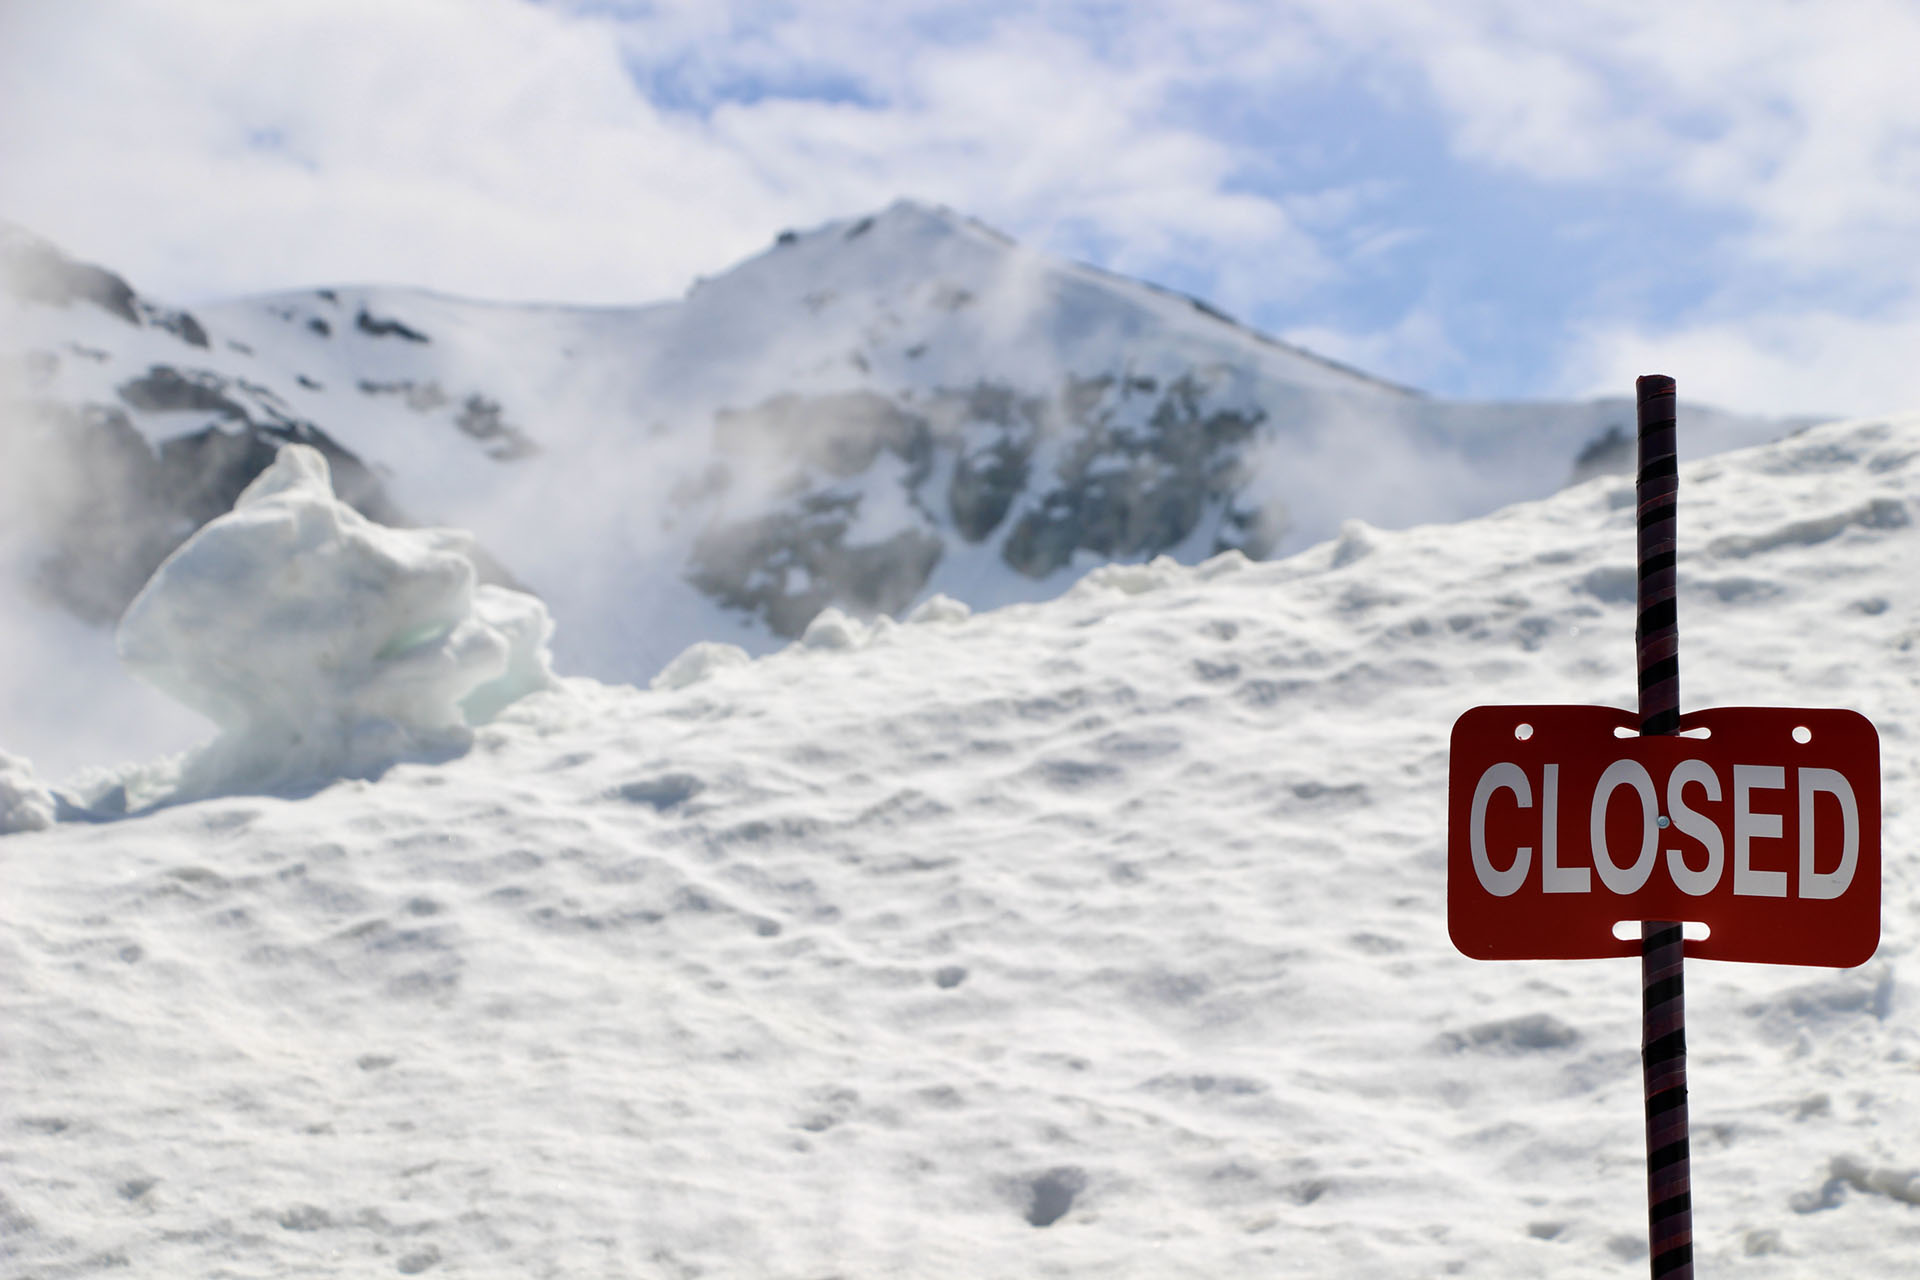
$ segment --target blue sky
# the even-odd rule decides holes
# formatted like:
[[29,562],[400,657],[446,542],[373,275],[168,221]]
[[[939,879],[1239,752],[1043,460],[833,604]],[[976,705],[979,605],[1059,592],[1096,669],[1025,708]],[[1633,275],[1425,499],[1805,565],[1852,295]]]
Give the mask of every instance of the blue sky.
[[0,212],[177,300],[326,282],[403,281],[477,296],[617,303],[668,297],[764,246],[776,231],[877,208],[902,195],[950,204],[1035,245],[1197,294],[1250,322],[1382,375],[1446,395],[1505,398],[1627,392],[1634,373],[1662,368],[1696,398],[1756,411],[1865,413],[1920,408],[1920,96],[1920,8],[1893,0],[1674,0],[1657,4],[1451,0],[1186,0],[1181,5],[954,3],[569,3],[564,0],[332,0],[0,3]]

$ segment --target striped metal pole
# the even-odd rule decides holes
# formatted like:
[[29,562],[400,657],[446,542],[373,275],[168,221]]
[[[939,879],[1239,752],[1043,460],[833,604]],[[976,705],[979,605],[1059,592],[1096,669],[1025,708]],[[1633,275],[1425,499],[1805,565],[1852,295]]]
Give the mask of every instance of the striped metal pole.
[[[1642,1052],[1647,1147],[1651,1275],[1657,1280],[1691,1280],[1693,1269],[1685,1029],[1682,924],[1669,921],[1643,921],[1642,930],[1643,1033]],[[1641,734],[1677,734],[1679,721],[1676,592],[1675,588],[1677,475],[1675,432],[1676,383],[1669,376],[1649,375],[1637,379],[1638,469],[1636,484],[1638,579],[1636,639]]]

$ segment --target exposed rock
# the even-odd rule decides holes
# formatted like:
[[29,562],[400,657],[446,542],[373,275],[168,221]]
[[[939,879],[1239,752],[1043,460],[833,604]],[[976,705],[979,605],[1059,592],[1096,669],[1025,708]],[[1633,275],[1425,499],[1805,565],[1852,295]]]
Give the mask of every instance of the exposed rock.
[[975,452],[961,454],[956,460],[948,493],[948,503],[956,530],[969,542],[980,542],[1002,523],[1013,501],[1026,485],[1035,436],[1030,432],[1020,435],[1008,434],[997,437]]
[[381,382],[362,378],[356,385],[363,394],[396,394],[402,396],[405,404],[410,410],[423,413],[432,411],[449,403],[449,397],[437,381],[416,382],[412,380],[396,380]]
[[150,324],[173,333],[189,345],[205,349],[210,346],[208,336],[203,326],[188,312],[163,309],[142,302],[142,308]]
[[1244,508],[1236,503],[1230,504],[1222,511],[1221,528],[1210,554],[1215,555],[1236,549],[1251,559],[1259,560],[1271,557],[1290,528],[1286,507],[1277,501],[1268,501]]
[[516,427],[504,421],[501,404],[476,393],[467,395],[455,420],[458,429],[475,440],[489,443],[488,455],[498,460],[507,461],[528,456],[538,450],[534,442]]
[[23,301],[62,307],[78,302],[91,303],[135,326],[152,326],[172,333],[188,344],[206,350],[210,345],[205,328],[188,312],[161,307],[140,297],[124,278],[99,266],[75,260],[47,242],[19,228],[0,224],[0,288]]
[[[1191,371],[1170,382],[1143,425],[1126,425],[1114,398],[1127,396],[1137,384],[1116,385],[1112,377],[1069,381],[1062,398],[1073,440],[1053,487],[1022,515],[1002,546],[1007,564],[1031,577],[1043,577],[1066,565],[1080,549],[1111,559],[1149,556],[1174,548],[1193,533],[1209,503],[1225,503],[1247,479],[1240,449],[1265,417],[1261,410],[1219,405],[1211,383],[1219,371]],[[1241,515],[1236,525],[1257,543],[1267,540],[1258,511]]]
[[[157,366],[118,389],[123,401],[140,412],[182,410],[209,413],[220,421],[167,439],[153,449],[120,406],[32,401],[18,406],[24,467],[10,497],[12,521],[35,536],[43,548],[33,577],[36,590],[82,619],[99,625],[116,620],[164,559],[201,525],[225,513],[286,444],[307,444],[326,458],[338,496],[366,518],[397,528],[412,525],[371,469],[319,427],[288,415],[268,389],[202,372]],[[483,583],[523,589],[494,557],[477,547],[470,552]]]
[[1015,499],[1028,485],[1030,459],[1045,421],[1045,401],[1018,395],[1010,387],[982,382],[959,398],[961,425],[956,429],[958,453],[946,497],[956,530],[969,541],[978,543],[999,527]]
[[1636,441],[1619,423],[1608,425],[1605,432],[1588,443],[1576,457],[1569,484],[1578,483],[1599,475],[1632,473],[1636,458]]
[[[470,438],[490,445],[486,452],[495,460],[506,461],[526,457],[538,451],[538,446],[521,429],[505,421],[501,404],[478,393],[470,393],[465,397],[453,419],[455,427]],[[424,414],[433,412],[453,402],[448,392],[435,380],[419,381],[399,379],[384,382],[361,378],[356,385],[364,395],[399,395],[410,410]]]
[[71,259],[51,245],[18,229],[0,227],[0,285],[22,300],[60,306],[77,301],[89,302],[136,326],[142,323],[133,288],[121,277],[105,269]]
[[860,495],[813,494],[802,500],[797,511],[777,513],[708,530],[695,540],[689,581],[722,604],[761,616],[775,635],[797,637],[820,610],[837,602],[860,614],[895,613],[909,605],[925,585],[944,548],[938,537],[918,529],[905,528],[878,542],[850,546],[845,539],[860,502]]
[[[750,467],[787,468],[776,509],[710,526],[696,541],[689,580],[723,604],[758,614],[779,636],[796,636],[822,608],[835,604],[861,615],[896,612],[917,597],[940,559],[942,523],[972,543],[999,535],[1002,559],[1025,575],[1045,578],[1084,549],[1105,558],[1146,558],[1172,549],[1193,535],[1210,510],[1220,515],[1212,553],[1235,548],[1256,556],[1268,554],[1286,529],[1284,511],[1240,497],[1248,472],[1243,450],[1264,415],[1229,400],[1224,372],[1198,369],[1168,381],[1133,375],[1068,378],[1052,401],[993,382],[937,392],[909,407],[874,392],[777,396],[752,409],[721,411],[714,421],[720,451]],[[868,475],[883,452],[902,459],[908,525],[856,545],[847,539],[863,497],[846,482]],[[727,466],[718,463],[674,486],[674,505],[689,509],[728,491],[733,478]],[[1035,498],[1033,466],[1043,439],[1059,459],[1048,491]],[[945,492],[937,498],[922,491],[947,460]]]
[[410,524],[391,499],[376,475],[357,457],[318,428],[302,422],[290,427],[273,424],[250,424],[246,430],[231,433],[212,427],[163,441],[158,452],[164,482],[178,510],[197,526],[229,510],[242,491],[271,464],[283,445],[297,443],[313,447],[325,457],[332,472],[334,487],[340,498],[369,519],[399,528]]
[[356,315],[356,328],[373,337],[396,336],[408,341],[425,344],[430,340],[425,333],[411,327],[396,319],[375,317],[363,308]]
[[77,408],[37,402],[24,408],[21,419],[23,454],[30,456],[31,480],[17,487],[11,519],[37,534],[45,550],[35,567],[33,585],[43,595],[89,623],[112,623],[168,553],[195,527],[166,496],[167,486],[158,460],[121,408],[93,404]]
[[213,413],[223,418],[244,421],[248,419],[247,409],[226,395],[229,382],[220,375],[207,371],[190,371],[184,374],[169,366],[152,366],[146,374],[121,384],[116,390],[120,398],[133,409],[146,412],[192,411]]

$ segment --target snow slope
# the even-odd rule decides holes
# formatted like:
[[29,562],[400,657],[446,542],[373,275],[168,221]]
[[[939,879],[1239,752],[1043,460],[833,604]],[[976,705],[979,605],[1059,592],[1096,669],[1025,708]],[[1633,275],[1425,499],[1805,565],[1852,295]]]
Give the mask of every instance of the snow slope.
[[[23,497],[0,507],[0,598],[18,654],[0,664],[0,745],[60,768],[187,740],[175,724],[142,742],[128,722],[57,740],[34,672],[57,665],[102,688],[120,681],[102,633],[172,544],[226,507],[284,440],[322,448],[345,495],[372,519],[472,529],[503,585],[536,591],[562,621],[555,654],[563,672],[641,683],[694,641],[725,641],[764,653],[795,637],[822,607],[896,616],[938,593],[982,609],[1055,596],[1095,564],[1168,554],[1189,564],[1233,546],[1259,559],[1308,547],[1355,517],[1391,527],[1462,518],[1554,491],[1576,473],[1625,467],[1629,404],[1463,404],[1431,400],[1267,338],[1188,298],[1033,252],[954,212],[903,201],[880,213],[794,233],[672,303],[605,309],[477,303],[398,288],[331,288],[173,309],[18,232],[1,234],[0,430],[12,381],[28,424],[11,444]],[[1690,457],[1776,437],[1791,425],[1683,406],[1681,440]],[[96,624],[90,631],[37,617],[49,597]]]
[[[1637,967],[1624,962],[1475,964],[1448,947],[1442,883],[1447,730],[1461,709],[1490,701],[1632,701],[1631,484],[1607,477],[1475,521],[1389,532],[1358,524],[1290,559],[1101,567],[1061,599],[978,614],[943,604],[906,626],[824,617],[801,644],[741,666],[687,659],[659,692],[573,681],[510,707],[465,756],[292,800],[243,795],[0,840],[0,1254],[15,1275],[804,1276],[1644,1276]],[[1871,964],[1850,972],[1690,965],[1696,1241],[1703,1276],[1907,1276],[1920,1248],[1920,1008],[1912,994],[1920,905],[1914,789],[1920,686],[1920,417],[1841,425],[1683,467],[1679,558],[1683,704],[1852,705],[1880,726],[1885,800],[1884,941]]]

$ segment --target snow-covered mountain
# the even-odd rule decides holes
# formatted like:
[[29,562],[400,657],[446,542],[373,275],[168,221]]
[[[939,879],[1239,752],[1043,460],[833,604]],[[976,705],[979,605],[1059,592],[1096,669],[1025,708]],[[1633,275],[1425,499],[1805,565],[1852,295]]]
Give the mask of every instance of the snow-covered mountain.
[[[70,822],[0,841],[0,1256],[12,1275],[537,1276],[1644,1277],[1639,969],[1630,961],[1473,963],[1448,945],[1444,885],[1448,726],[1477,702],[1633,702],[1633,486],[1602,478],[1479,520],[1392,533],[1359,525],[1286,560],[1102,566],[1057,600],[972,614],[950,600],[899,626],[826,616],[787,651],[727,667],[690,658],[655,692],[575,680],[512,703],[462,755],[292,797],[230,794],[111,823]],[[1858,971],[1689,964],[1695,1250],[1702,1276],[1906,1277],[1920,1253],[1920,1003],[1912,995],[1920,918],[1920,753],[1920,417],[1834,426],[1682,468],[1678,575],[1682,704],[1844,705],[1868,713],[1882,736],[1884,879],[1881,951]],[[322,502],[307,465],[238,512]],[[397,595],[336,562],[316,602]],[[1788,841],[1755,837],[1756,861],[1790,865]],[[438,550],[421,534],[414,577],[431,587]]]
[[[1053,596],[1096,564],[1166,555],[1190,563],[1232,547],[1262,559],[1324,540],[1353,518],[1393,527],[1474,516],[1629,460],[1630,404],[1467,404],[1433,400],[1266,338],[1193,299],[1025,250],[977,221],[904,201],[878,214],[780,235],[766,251],[672,302],[625,309],[486,304],[396,288],[327,288],[177,309],[16,229],[0,240],[0,397],[11,406],[0,584],[11,612],[51,603],[87,625],[61,626],[58,649],[73,680],[118,681],[104,630],[169,550],[230,502],[286,441],[310,443],[328,457],[340,493],[381,523],[453,525],[477,534],[485,578],[540,594],[560,623],[555,652],[562,671],[642,682],[693,641],[726,640],[761,653],[788,641],[828,604],[861,618],[900,613],[938,592],[980,608]],[[1690,457],[1777,436],[1791,426],[1684,408],[1682,446]],[[38,723],[43,680],[10,676],[17,723]]]

